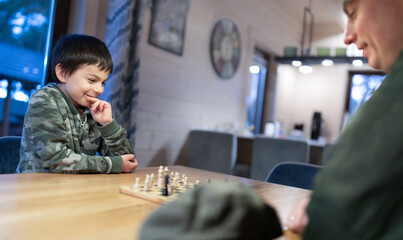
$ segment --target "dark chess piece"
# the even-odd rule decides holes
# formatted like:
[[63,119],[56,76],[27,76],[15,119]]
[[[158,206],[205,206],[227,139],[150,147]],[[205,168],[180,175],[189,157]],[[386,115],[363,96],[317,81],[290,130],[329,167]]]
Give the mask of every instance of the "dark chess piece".
[[168,189],[169,179],[169,175],[166,175],[164,179],[164,183],[165,185],[163,189],[162,190],[162,195],[164,196],[168,196],[169,194]]

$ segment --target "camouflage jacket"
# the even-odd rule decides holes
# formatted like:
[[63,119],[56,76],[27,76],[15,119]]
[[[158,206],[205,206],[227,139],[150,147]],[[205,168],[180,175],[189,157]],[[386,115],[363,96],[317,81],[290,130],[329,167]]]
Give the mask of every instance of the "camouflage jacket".
[[[120,155],[127,154],[134,154],[134,150],[131,144],[127,138],[125,129],[118,125],[115,120],[105,126],[101,126],[94,121],[88,109],[81,116],[66,95],[59,89],[55,83],[50,83],[41,89],[35,92],[31,98],[25,117],[20,152],[20,162],[17,169],[17,173],[28,172],[85,173],[119,173],[122,169],[122,159]],[[96,156],[97,152],[101,156]]]

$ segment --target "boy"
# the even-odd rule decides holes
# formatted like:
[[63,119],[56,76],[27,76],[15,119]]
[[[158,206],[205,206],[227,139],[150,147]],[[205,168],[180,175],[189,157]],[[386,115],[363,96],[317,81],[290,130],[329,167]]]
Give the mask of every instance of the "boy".
[[[20,153],[20,162],[17,169],[17,173],[30,172],[83,173],[110,173],[131,172],[135,170],[138,164],[134,154],[134,150],[126,136],[126,131],[116,123],[112,116],[112,110],[110,104],[104,101],[97,99],[104,89],[104,85],[108,76],[113,71],[113,64],[111,56],[105,44],[97,38],[84,35],[69,35],[61,38],[57,43],[52,53],[51,60],[51,72],[54,83],[50,83],[34,93],[31,99],[25,116]],[[100,156],[96,156],[97,151]]]

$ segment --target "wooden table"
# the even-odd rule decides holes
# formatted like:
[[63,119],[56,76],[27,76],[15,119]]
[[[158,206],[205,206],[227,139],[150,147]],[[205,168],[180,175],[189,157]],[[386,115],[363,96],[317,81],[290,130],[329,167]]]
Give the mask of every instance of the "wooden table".
[[[14,174],[0,175],[0,239],[131,239],[136,239],[141,225],[147,216],[160,205],[119,193],[119,187],[133,184],[136,177],[140,177],[143,182],[146,174],[157,173],[158,167],[138,168],[134,174],[87,174],[75,175],[44,173]],[[243,178],[210,172],[181,166],[169,166],[169,171],[176,171],[187,175],[190,181],[222,180],[226,179],[243,183],[256,189],[268,203],[275,207],[282,223],[296,202],[302,197],[310,195],[310,191]],[[284,237],[279,239],[301,239],[298,236],[286,231]]]

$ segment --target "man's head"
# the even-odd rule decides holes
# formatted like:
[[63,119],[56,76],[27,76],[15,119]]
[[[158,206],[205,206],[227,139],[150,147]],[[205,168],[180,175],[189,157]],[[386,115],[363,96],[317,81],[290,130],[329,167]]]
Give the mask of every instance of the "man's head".
[[344,40],[347,45],[354,43],[358,46],[356,47],[363,50],[364,57],[368,58],[369,65],[376,69],[387,72],[391,69],[399,54],[403,49],[403,28],[400,26],[403,21],[403,0],[344,0],[344,10],[348,17],[348,22]]
[[84,66],[89,65],[93,65],[97,67],[101,70],[110,73],[113,71],[113,64],[111,56],[104,42],[94,37],[85,35],[67,35],[58,40],[52,52],[51,59],[51,74],[54,82],[61,83],[56,74],[56,66],[59,65],[64,75],[68,76]]

